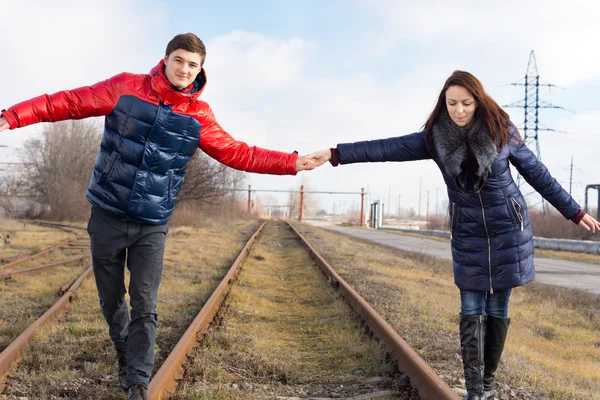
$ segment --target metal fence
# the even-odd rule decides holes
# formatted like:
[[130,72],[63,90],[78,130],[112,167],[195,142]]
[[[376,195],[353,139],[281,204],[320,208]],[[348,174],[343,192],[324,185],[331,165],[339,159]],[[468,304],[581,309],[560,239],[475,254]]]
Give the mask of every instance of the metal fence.
[[[600,255],[600,242],[594,241],[585,241],[561,239],[554,239],[535,237],[533,239],[535,249],[536,248],[560,251],[583,253]],[[448,231],[430,230],[421,230],[405,229],[389,227],[385,227],[381,229],[392,230],[420,234],[430,236],[435,236],[450,239],[450,234]]]

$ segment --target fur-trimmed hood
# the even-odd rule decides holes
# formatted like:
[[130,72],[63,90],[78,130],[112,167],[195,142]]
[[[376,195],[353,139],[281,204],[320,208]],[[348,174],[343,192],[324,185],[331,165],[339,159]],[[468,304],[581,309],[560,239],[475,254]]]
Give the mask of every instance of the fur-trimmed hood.
[[[492,138],[487,128],[479,119],[475,118],[469,127],[460,127],[451,120],[447,110],[443,110],[439,117],[432,127],[432,136],[434,147],[448,174],[454,181],[457,187],[462,192],[466,192],[467,177],[471,174],[475,176],[474,191],[479,192],[484,185],[491,170],[492,165],[498,154],[498,147]],[[474,165],[473,170],[464,170],[466,160],[468,165]],[[469,160],[468,157],[474,157],[474,160]]]

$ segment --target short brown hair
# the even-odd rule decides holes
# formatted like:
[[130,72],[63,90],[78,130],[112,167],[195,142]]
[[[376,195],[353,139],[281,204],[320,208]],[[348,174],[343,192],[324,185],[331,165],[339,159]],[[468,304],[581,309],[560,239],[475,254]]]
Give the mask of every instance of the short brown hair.
[[204,44],[195,34],[191,33],[177,34],[168,44],[166,50],[166,54],[167,58],[172,52],[181,49],[194,53],[200,54],[203,62],[206,56],[206,49]]

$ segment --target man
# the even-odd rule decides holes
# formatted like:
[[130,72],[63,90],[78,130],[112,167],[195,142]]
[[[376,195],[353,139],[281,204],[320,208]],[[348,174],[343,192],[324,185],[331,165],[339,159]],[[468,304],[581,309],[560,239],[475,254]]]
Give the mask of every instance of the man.
[[[109,327],[109,334],[118,352],[119,380],[121,387],[129,390],[128,399],[147,399],[147,388],[154,363],[154,348],[157,322],[156,299],[161,276],[167,224],[183,182],[188,162],[198,147],[213,158],[231,167],[249,172],[276,174],[291,174],[316,167],[316,162],[310,158],[253,147],[232,138],[217,122],[208,104],[198,99],[207,82],[203,64],[206,53],[204,45],[196,35],[189,33],[175,36],[168,44],[165,57],[146,75],[123,73],[91,86],[33,98],[2,111],[0,118],[0,131],[21,127],[35,123],[100,116],[106,116],[104,133],[86,196],[93,206],[88,226],[96,281],[102,310]],[[124,271],[126,261],[131,274],[129,289],[132,309],[130,319],[125,298]]]

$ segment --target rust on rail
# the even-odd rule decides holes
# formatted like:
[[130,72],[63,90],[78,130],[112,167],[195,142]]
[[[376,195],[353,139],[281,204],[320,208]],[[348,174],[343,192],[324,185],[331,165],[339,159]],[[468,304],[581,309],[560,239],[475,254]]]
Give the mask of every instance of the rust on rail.
[[15,275],[30,273],[46,269],[51,268],[62,265],[77,261],[91,257],[91,254],[86,255],[62,261],[56,263],[39,266],[26,269],[20,270],[4,273],[0,273],[0,281],[10,279]]
[[418,389],[420,397],[429,400],[458,400],[462,398],[448,386],[436,373],[382,317],[344,280],[292,225],[288,223],[292,230],[297,234],[304,246],[309,252],[335,287],[337,287],[348,302],[356,310],[376,336],[392,350],[401,371],[408,375],[412,386]]
[[0,394],[4,388],[6,376],[9,372],[13,364],[18,361],[21,353],[29,344],[37,329],[60,317],[67,307],[72,298],[75,297],[75,292],[84,280],[92,271],[91,265],[80,276],[77,280],[61,298],[48,310],[22,333],[5,349],[0,354]]
[[56,250],[78,239],[69,239],[59,243],[56,245],[47,248],[39,252],[34,254],[14,261],[4,265],[0,265],[0,269],[4,269],[23,263],[27,261],[38,257],[49,252]]
[[235,277],[239,270],[241,265],[247,257],[253,245],[261,234],[266,222],[263,222],[247,243],[238,256],[221,282],[207,301],[167,358],[163,363],[151,381],[148,387],[148,397],[152,400],[159,400],[168,398],[170,394],[175,392],[177,385],[177,379],[181,379],[181,368],[186,359],[187,353],[196,345],[198,341],[207,331],[213,319],[227,295],[230,289]]

